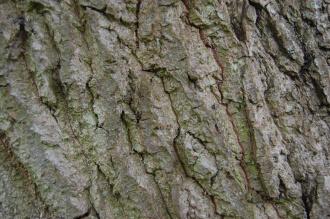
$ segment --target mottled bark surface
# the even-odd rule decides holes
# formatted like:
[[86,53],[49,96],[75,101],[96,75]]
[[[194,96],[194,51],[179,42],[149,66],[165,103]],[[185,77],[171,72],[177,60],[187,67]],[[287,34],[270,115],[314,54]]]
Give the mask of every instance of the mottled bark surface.
[[329,165],[330,119],[330,0],[324,0],[68,0],[0,0],[0,219],[42,218],[141,219],[236,218],[306,218],[330,218],[330,170]]

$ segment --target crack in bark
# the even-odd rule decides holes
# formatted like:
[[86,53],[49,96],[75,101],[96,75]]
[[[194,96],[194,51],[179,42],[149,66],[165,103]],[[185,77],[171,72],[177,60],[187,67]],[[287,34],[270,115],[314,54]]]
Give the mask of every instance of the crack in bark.
[[307,175],[306,179],[301,180],[297,181],[301,184],[302,184],[302,195],[301,199],[303,203],[304,210],[306,214],[307,219],[311,219],[311,213],[313,208],[314,200],[317,195],[317,181],[315,181],[315,185],[314,186],[309,184],[309,178]]
[[[19,158],[10,146],[9,139],[5,133],[1,131],[0,132],[0,143],[5,151],[5,152],[14,164],[13,163],[13,168],[19,172],[26,180],[30,181],[33,194],[37,200],[39,200],[43,206],[43,213],[48,214],[49,205],[47,204],[41,195],[38,189],[39,188],[31,175],[29,171],[20,160]],[[40,214],[40,209],[38,209],[38,210]]]
[[283,219],[281,215],[280,214],[278,209],[274,203],[271,203],[271,204],[275,211],[279,219]]
[[[93,68],[93,58],[94,57],[90,56],[85,64],[87,64],[89,68],[91,74],[88,79],[85,85],[86,89],[91,97],[91,105],[90,109],[94,116],[95,116],[96,122],[96,128],[99,128],[103,130],[109,135],[109,131],[103,127],[103,124],[100,124],[98,114],[94,111],[94,107],[95,101],[98,96],[94,94],[92,87],[90,85],[91,80],[93,80],[94,75],[96,75]],[[88,8],[92,10],[102,14],[103,15],[108,19],[108,15],[106,12],[106,5],[104,8],[100,9],[95,8],[91,6],[83,6],[78,4],[80,3],[76,2],[75,2],[77,10],[79,10],[79,6],[86,10],[86,8]],[[88,50],[91,51],[90,46],[87,39],[86,38],[86,22],[82,23],[83,29],[79,30],[82,35],[82,39]],[[83,11],[81,16],[85,17],[85,11],[84,13]],[[80,12],[76,12],[79,13],[80,16]]]
[[[241,156],[239,159],[239,164],[244,174],[244,179],[245,177],[246,185],[249,192],[250,188],[251,190],[250,181],[246,168],[245,159],[245,149],[240,139],[239,132],[234,122],[234,120],[229,110],[228,103],[224,103],[224,97],[221,89],[221,85],[225,79],[224,75],[224,71],[225,69],[223,64],[221,61],[217,48],[208,38],[201,27],[198,26],[191,23],[188,17],[188,24],[198,30],[200,37],[203,43],[206,48],[210,48],[213,55],[213,57],[221,71],[220,72],[220,80],[216,78],[217,84],[217,85],[220,95],[220,99],[219,103],[223,106],[224,106],[225,110],[233,129],[236,138],[241,150]],[[190,4],[189,0],[182,0],[187,10],[189,16],[190,10]]]
[[[247,39],[246,33],[244,29],[244,19],[245,19],[248,7],[248,1],[246,0],[244,0],[242,7],[242,11],[241,12],[239,21],[237,20],[235,16],[232,20],[231,18],[230,21],[232,28],[234,31],[236,38],[240,41],[245,42]],[[230,17],[232,17],[231,15]]]
[[[29,37],[29,33],[26,29],[26,20],[24,15],[22,15],[18,17],[19,31],[15,37],[18,43],[21,50],[18,56],[18,57],[22,59],[25,66],[26,70],[29,75],[32,85],[32,86],[35,90],[35,94],[40,103],[46,107],[49,111],[49,112],[56,122],[59,127],[59,123],[57,118],[54,113],[55,113],[54,110],[53,106],[48,103],[50,102],[45,101],[43,97],[41,96],[40,95],[39,89],[37,83],[35,79],[35,74],[29,67],[27,59],[25,54],[27,49],[28,43],[27,41]],[[47,32],[49,33],[50,38],[53,38],[52,37],[49,32],[48,26],[46,25]],[[55,50],[57,51],[57,49],[55,46]],[[57,69],[57,66],[55,66],[55,69]]]
[[133,151],[140,157],[141,161],[143,164],[145,174],[150,175],[152,178],[156,186],[162,202],[165,208],[165,210],[168,215],[170,219],[173,219],[172,215],[170,211],[164,196],[160,187],[159,184],[155,178],[155,176],[153,173],[149,173],[146,169],[144,159],[144,153],[136,151],[133,147],[133,143],[131,133],[127,119],[129,119],[130,118],[126,118],[125,113],[126,112],[122,111],[121,116],[122,123],[124,124],[126,130],[125,131],[127,135],[127,139],[131,147],[132,151]]
[[138,33],[139,29],[139,24],[140,12],[142,0],[138,0],[136,6],[136,24],[135,31],[136,43],[135,41],[136,45],[137,49],[138,49],[140,45],[139,44],[139,31]]
[[[210,177],[211,185],[210,183],[211,187],[214,183],[214,181],[217,175],[218,175],[219,169],[217,162],[217,158],[216,153],[215,153],[212,151],[208,150],[206,144],[207,142],[204,141],[195,134],[190,131],[187,131],[187,135],[188,134],[193,138],[200,144],[201,144],[206,151],[211,154],[215,161],[216,166],[217,170],[216,174]],[[193,165],[193,167],[196,163],[197,161],[197,159]]]
[[[305,31],[301,30],[297,34],[297,30],[295,28],[295,34],[301,35],[298,39],[301,48],[303,52],[304,63],[300,67],[300,69],[297,75],[289,75],[283,72],[286,75],[294,82],[295,86],[299,93],[300,97],[310,96],[304,88],[303,84],[313,87],[320,104],[318,109],[329,106],[327,102],[323,92],[319,85],[319,81],[311,76],[311,67],[316,56],[317,56],[317,52],[313,49],[308,44],[304,37]],[[308,219],[310,218],[314,198],[312,193],[316,191],[308,191],[305,187],[310,186],[306,183],[310,180],[298,180],[296,174],[294,174],[294,179],[302,185],[302,189],[301,198],[303,205],[304,211]],[[262,33],[262,28],[260,25],[260,19],[259,17],[262,11],[264,10],[267,16],[270,16],[267,10],[259,4],[249,1],[250,5],[256,8],[257,14],[259,15],[257,21],[257,25],[258,30]],[[315,24],[309,19],[304,17],[302,13],[303,13],[304,9],[300,7],[301,13],[299,13],[302,23],[306,23],[307,27],[311,27],[314,33],[319,36],[317,33],[318,31]],[[279,123],[276,119],[274,122],[278,129],[283,134],[286,139],[286,134],[280,127]],[[268,55],[274,59],[276,59],[265,47],[262,42],[264,50]],[[272,204],[278,215],[280,218],[279,212],[276,207],[276,205],[272,203]],[[313,115],[317,116],[313,109],[309,108],[309,109]],[[304,104],[299,101],[299,105],[304,109]],[[291,168],[291,163],[288,157],[288,164]],[[283,13],[282,16],[288,21],[287,17]],[[267,105],[270,105],[268,99],[266,98]],[[274,26],[270,30],[274,32]],[[275,36],[275,40],[278,41],[276,34]],[[270,93],[272,93],[267,90],[266,94]],[[273,107],[269,107],[269,108],[273,110]],[[275,62],[275,63],[277,67],[277,62]],[[309,104],[305,104],[309,107]],[[281,178],[279,182],[282,182]],[[313,118],[314,121],[317,120]]]
[[[263,180],[262,179],[260,168],[260,166],[257,162],[256,152],[257,148],[256,141],[254,133],[253,125],[252,125],[249,114],[249,110],[247,106],[246,106],[244,111],[245,113],[245,117],[247,118],[247,122],[249,133],[251,145],[251,153],[257,169],[257,176],[261,185],[262,189],[267,192],[267,188]],[[284,219],[281,216],[277,207],[274,203],[274,200],[269,200],[269,197],[265,197],[263,194],[259,194],[263,200],[270,201],[272,206],[275,210],[277,214],[280,219]],[[245,91],[244,93],[243,91],[243,102],[246,103]],[[243,88],[242,88],[243,90],[245,89]]]
[[[167,206],[167,203],[157,182],[154,175],[149,173],[145,171],[147,175],[152,175],[155,183],[159,191],[162,200],[165,206],[165,208],[170,218],[172,218],[172,216]],[[139,0],[136,7],[136,13],[137,19],[136,28],[135,32],[137,40],[137,48],[139,47],[138,28],[139,17],[139,13],[140,7],[142,0]],[[131,53],[141,65],[142,67],[142,64],[135,54],[134,50],[133,50],[121,40],[118,34],[116,33],[120,43],[127,47],[131,52]],[[111,15],[105,13],[105,10],[100,10],[93,7],[87,6],[82,6],[84,9],[88,8],[92,10],[96,11],[102,14],[107,18]],[[89,84],[89,83],[92,78],[91,76],[86,84],[87,89],[91,95],[92,99],[92,103],[93,103],[95,98],[93,94],[92,90]],[[127,124],[124,119],[123,116],[123,111],[121,117],[121,118],[124,123],[127,130],[127,134],[129,135],[129,132]],[[141,158],[143,163],[144,157],[143,159],[143,154],[139,154],[141,153],[135,151]],[[108,130],[106,130],[97,122],[97,127],[104,129],[108,134]],[[129,140],[131,146],[132,146],[132,142],[131,141],[130,136],[128,136],[128,140]],[[89,66],[91,70],[92,73],[93,71],[92,67],[89,63]],[[88,48],[88,42],[84,39],[85,42]],[[98,118],[97,114],[93,111],[97,119],[98,120]],[[134,115],[137,119],[138,121],[138,115]],[[133,109],[131,111],[135,112]],[[132,107],[129,104],[130,108]]]
[[91,211],[91,208],[89,208],[88,211],[80,215],[73,217],[73,219],[81,219],[86,218],[90,215]]
[[77,3],[78,11],[80,6],[83,10],[89,9],[95,12],[99,13],[109,20],[110,21],[116,22],[121,24],[127,27],[131,27],[132,25],[132,23],[126,21],[120,18],[119,19],[114,16],[114,15],[107,13],[107,7],[105,6],[104,8],[100,9],[93,7],[94,6],[80,5],[77,1],[76,5]]
[[108,134],[109,134],[109,130],[108,130],[102,126],[105,124],[101,123],[100,124],[99,115],[95,112],[94,107],[96,98],[97,100],[98,95],[95,95],[91,86],[90,83],[93,78],[93,75],[95,75],[94,71],[92,67],[92,64],[88,64],[89,67],[92,74],[87,81],[85,85],[86,89],[90,95],[91,96],[90,109],[93,114],[94,115],[96,120],[96,124],[95,129],[99,128],[103,130]]
[[[104,171],[103,172],[101,167],[97,162],[93,161],[93,162],[97,169],[97,172],[101,174],[107,182],[108,185],[111,192],[117,201],[119,205],[122,215],[125,215],[127,217],[126,213],[125,212],[123,204],[120,199],[120,192],[119,194],[113,191],[113,187],[114,187],[113,183],[111,183],[109,178],[105,172]],[[91,201],[92,208],[94,208],[96,216],[99,216],[99,212],[96,209],[93,202]],[[89,198],[90,196],[90,190],[89,192]],[[112,162],[112,157],[111,159],[111,164]]]
[[[89,188],[88,189],[88,193],[89,201],[91,206],[90,210],[92,210],[94,212],[97,219],[101,219],[100,215],[96,208],[94,203],[91,199],[91,192]],[[107,177],[100,167],[99,164],[98,165],[95,161],[94,164],[95,165],[98,172],[103,175],[106,180],[107,178]],[[110,187],[111,189],[111,186]],[[113,194],[113,191],[112,192]]]
[[204,186],[199,182],[197,178],[189,174],[180,156],[180,154],[177,147],[177,139],[180,137],[181,133],[181,127],[179,121],[178,116],[174,107],[173,102],[173,101],[169,92],[167,91],[166,90],[163,77],[160,77],[163,86],[164,92],[168,95],[170,102],[171,107],[176,119],[176,122],[178,126],[177,133],[173,140],[173,146],[175,153],[176,158],[180,165],[180,166],[183,171],[184,175],[188,178],[190,178],[202,189],[204,194],[208,196],[213,205],[214,208],[214,212],[216,215],[223,216],[217,212],[217,206],[215,198],[216,198],[214,195],[210,194],[210,192],[204,188]]
[[[174,219],[173,218],[168,206],[163,193],[156,178],[154,173],[149,173],[146,168],[145,166],[144,157],[144,152],[140,152],[135,150],[133,146],[133,142],[131,134],[131,131],[129,123],[129,118],[126,118],[125,113],[125,111],[122,111],[121,116],[122,123],[124,124],[126,130],[127,138],[132,150],[133,151],[139,156],[143,164],[144,168],[146,174],[151,176],[156,186],[166,212],[170,218],[170,219]],[[130,96],[127,98],[129,99],[127,105],[134,115],[136,121],[133,121],[136,126],[138,124],[140,119],[141,119],[141,114],[132,106],[133,98],[134,100],[133,93],[137,91],[136,90],[134,86],[134,79],[132,74],[131,71],[128,75],[128,79],[129,83],[128,84],[130,88],[132,93],[129,93]]]

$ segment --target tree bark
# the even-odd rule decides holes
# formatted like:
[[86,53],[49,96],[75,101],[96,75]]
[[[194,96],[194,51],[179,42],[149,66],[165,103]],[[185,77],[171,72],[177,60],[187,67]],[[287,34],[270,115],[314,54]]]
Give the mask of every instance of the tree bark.
[[8,219],[39,218],[142,219],[269,218],[330,218],[330,167],[329,162],[330,128],[330,0],[324,0],[181,0],[0,0],[0,218]]

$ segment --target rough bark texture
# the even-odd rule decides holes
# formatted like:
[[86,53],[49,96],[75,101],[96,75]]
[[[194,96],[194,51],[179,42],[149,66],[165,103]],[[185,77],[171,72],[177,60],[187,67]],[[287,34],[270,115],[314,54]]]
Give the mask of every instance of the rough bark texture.
[[141,218],[145,219],[208,218],[330,218],[330,177],[329,158],[330,126],[330,0],[67,0],[0,0],[0,219],[43,218],[81,218],[102,219]]

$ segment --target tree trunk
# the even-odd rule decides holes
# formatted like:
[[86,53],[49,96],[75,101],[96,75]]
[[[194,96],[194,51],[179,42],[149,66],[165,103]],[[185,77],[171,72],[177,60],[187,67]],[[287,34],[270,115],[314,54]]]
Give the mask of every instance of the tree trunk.
[[329,163],[330,125],[330,0],[322,0],[144,0],[0,0],[0,218],[8,219],[39,218],[141,219],[272,218],[330,218],[330,167]]

